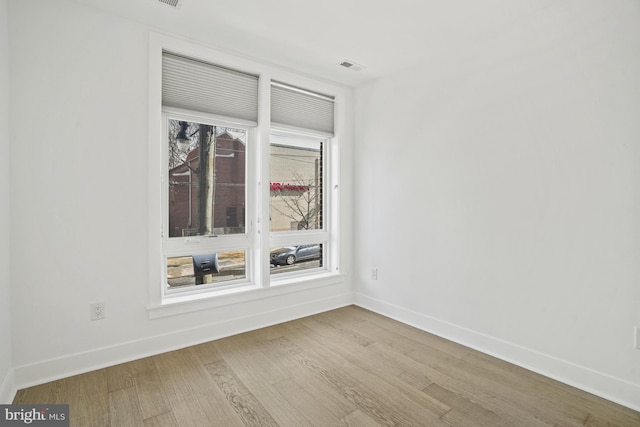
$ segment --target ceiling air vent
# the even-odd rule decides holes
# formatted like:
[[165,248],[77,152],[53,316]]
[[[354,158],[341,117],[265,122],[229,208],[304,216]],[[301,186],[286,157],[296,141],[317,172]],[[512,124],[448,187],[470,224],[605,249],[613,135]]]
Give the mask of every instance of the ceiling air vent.
[[339,63],[339,65],[345,68],[347,68],[354,71],[360,71],[364,69],[365,67],[352,61],[348,60],[343,60],[343,61]]
[[158,2],[175,8],[179,8],[181,5],[183,1],[184,0],[157,0]]

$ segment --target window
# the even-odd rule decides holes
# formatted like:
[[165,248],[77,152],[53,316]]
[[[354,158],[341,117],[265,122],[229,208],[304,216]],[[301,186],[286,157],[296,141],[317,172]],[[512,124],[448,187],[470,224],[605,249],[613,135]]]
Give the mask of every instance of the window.
[[294,275],[326,270],[328,257],[329,239],[326,205],[330,202],[325,186],[328,181],[324,171],[329,169],[327,148],[334,131],[334,98],[276,81],[271,82],[271,110],[272,132],[270,144],[270,242],[272,246],[270,253],[271,275]]
[[238,226],[237,215],[236,207],[227,207],[226,210],[226,223],[227,227],[236,227]]
[[181,114],[165,112],[167,154],[165,188],[166,199],[165,242],[167,292],[179,291],[192,286],[207,285],[211,287],[245,282],[248,278],[246,262],[251,240],[247,234],[245,218],[238,218],[236,212],[243,210],[247,200],[247,147],[249,130],[237,126],[231,127],[214,122],[189,121],[186,113]]
[[275,134],[271,135],[270,152],[270,221],[271,241],[280,243],[281,247],[272,247],[270,252],[271,274],[290,273],[305,271],[314,268],[319,269],[326,265],[323,247],[327,239],[325,223],[324,203],[325,189],[324,165],[326,140],[320,137],[303,136],[295,133]]
[[257,76],[165,51],[162,54],[162,82],[164,169],[163,247],[165,270],[164,295],[170,295],[194,288],[217,288],[247,283],[251,278],[247,263],[252,249],[253,237],[248,231],[246,218],[237,218],[237,211],[246,212],[247,197],[255,191],[247,185],[248,148],[256,144],[250,139],[257,120],[258,109],[257,98]]
[[[174,47],[185,43],[171,42],[171,48],[163,47],[156,64],[161,64],[157,93],[152,83],[150,98],[160,103],[161,132],[150,131],[151,165],[150,176],[153,181],[153,159],[157,148],[162,147],[158,155],[161,189],[157,204],[149,202],[160,209],[150,212],[150,224],[157,222],[161,229],[161,248],[151,254],[152,271],[161,262],[158,276],[161,280],[151,284],[152,307],[221,295],[228,295],[277,285],[319,283],[337,273],[337,159],[337,143],[334,134],[334,97],[304,88],[304,82],[315,83],[307,78],[293,79],[303,84],[290,85],[274,77],[278,74],[274,69],[247,61],[233,60],[223,54],[207,55],[199,48],[182,49]],[[220,65],[215,60],[217,56],[226,59]],[[320,87],[332,89],[331,85],[321,84]]]

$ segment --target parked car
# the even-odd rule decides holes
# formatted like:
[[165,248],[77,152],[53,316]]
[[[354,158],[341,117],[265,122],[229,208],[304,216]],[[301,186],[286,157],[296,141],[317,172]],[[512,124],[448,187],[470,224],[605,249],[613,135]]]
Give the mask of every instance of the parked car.
[[305,245],[300,245],[281,248],[271,251],[270,256],[272,265],[292,265],[297,262],[316,259],[320,259],[320,244],[307,244]]

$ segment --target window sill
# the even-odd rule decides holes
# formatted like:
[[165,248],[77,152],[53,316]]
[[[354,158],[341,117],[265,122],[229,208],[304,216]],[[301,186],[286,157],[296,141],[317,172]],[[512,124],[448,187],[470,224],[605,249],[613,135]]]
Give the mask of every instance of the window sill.
[[345,280],[345,274],[324,273],[306,276],[291,277],[273,280],[270,287],[261,287],[254,285],[247,285],[219,290],[179,295],[166,296],[160,304],[148,307],[148,314],[150,319],[154,319],[236,304],[292,293],[299,292],[319,287],[342,284]]

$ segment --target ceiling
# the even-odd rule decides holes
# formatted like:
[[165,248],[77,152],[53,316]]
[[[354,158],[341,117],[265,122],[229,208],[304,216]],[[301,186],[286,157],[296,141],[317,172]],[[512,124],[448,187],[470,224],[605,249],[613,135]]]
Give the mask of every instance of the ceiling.
[[[397,0],[392,1],[350,0],[182,0],[181,6],[176,8],[163,4],[158,0],[73,0],[79,3],[94,7],[148,25],[157,30],[189,38],[206,44],[289,68],[318,78],[353,86],[430,59],[436,60],[440,56],[465,47],[479,38],[501,28],[516,26],[529,17],[553,5],[555,0]],[[345,59],[364,66],[363,71],[354,71],[337,65]]]

